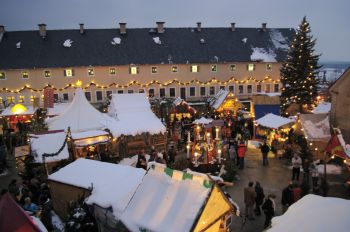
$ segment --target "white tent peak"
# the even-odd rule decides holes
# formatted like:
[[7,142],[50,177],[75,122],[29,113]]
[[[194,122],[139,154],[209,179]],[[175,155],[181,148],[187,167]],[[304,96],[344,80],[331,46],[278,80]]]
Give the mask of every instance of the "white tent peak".
[[210,118],[208,119],[204,117],[201,117],[201,118],[194,121],[195,124],[208,124],[212,122],[214,120]]
[[269,113],[262,117],[257,120],[256,123],[264,127],[266,127],[276,129],[285,125],[294,123],[295,121],[291,119],[282,117],[271,113]]

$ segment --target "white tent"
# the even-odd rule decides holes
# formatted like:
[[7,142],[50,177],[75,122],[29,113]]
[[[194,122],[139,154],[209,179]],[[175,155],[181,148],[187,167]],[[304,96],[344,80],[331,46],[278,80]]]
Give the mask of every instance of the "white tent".
[[301,124],[305,135],[310,141],[328,141],[331,137],[331,135],[330,130],[331,132],[328,114],[301,114],[300,117]]
[[114,137],[118,137],[121,135],[135,135],[144,133],[157,134],[167,132],[165,127],[157,116],[152,112],[150,104],[145,93],[136,93],[134,94],[112,94],[112,97],[110,105],[108,109],[108,114],[115,119],[113,123],[108,125],[107,126],[113,134]]
[[81,88],[76,88],[75,95],[73,100],[63,113],[56,117],[51,118],[47,119],[47,123],[50,130],[66,130],[69,126],[72,132],[78,132],[102,129],[113,120],[107,115],[100,112],[91,105],[86,98],[84,93]]
[[322,114],[329,113],[331,109],[331,103],[327,102],[321,102],[313,111],[314,114]]
[[33,115],[37,109],[38,108],[33,108],[33,106],[31,105],[22,105],[25,107],[22,107],[20,111],[16,111],[16,110],[12,108],[16,107],[17,103],[16,105],[11,105],[4,109],[0,115],[1,116],[7,116],[24,115]]
[[201,118],[194,121],[195,124],[209,124],[214,120],[210,118],[209,119],[202,117]]
[[350,227],[350,222],[349,218],[350,212],[350,201],[344,199],[328,197],[323,197],[311,194],[304,197],[289,207],[285,214],[281,216],[272,219],[272,228],[267,231],[272,232],[292,232],[301,231],[314,232],[327,231],[348,232]]
[[70,104],[71,103],[55,103],[53,108],[48,108],[47,111],[47,115],[50,116],[56,116],[62,114]]
[[279,127],[290,125],[294,123],[294,120],[287,118],[282,117],[271,113],[269,113],[256,121],[257,124],[261,126],[269,128],[276,129],[281,128]]

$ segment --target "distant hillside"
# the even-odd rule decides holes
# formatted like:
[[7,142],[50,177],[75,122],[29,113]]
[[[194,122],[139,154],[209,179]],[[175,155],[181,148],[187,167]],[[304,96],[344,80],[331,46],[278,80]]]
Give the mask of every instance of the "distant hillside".
[[323,66],[321,69],[319,73],[319,77],[321,80],[325,80],[331,82],[333,82],[338,79],[341,74],[349,67],[350,67],[350,62],[321,62],[319,63]]

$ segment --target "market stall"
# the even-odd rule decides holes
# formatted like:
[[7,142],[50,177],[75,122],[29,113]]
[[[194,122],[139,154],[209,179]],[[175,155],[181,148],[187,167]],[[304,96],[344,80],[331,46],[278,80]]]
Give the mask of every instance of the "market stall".
[[184,100],[178,97],[174,100],[173,105],[169,112],[170,122],[173,122],[175,118],[179,121],[186,118],[189,119],[193,117],[196,112],[197,111]]
[[232,92],[224,90],[221,89],[213,98],[210,102],[210,107],[214,109],[215,111],[223,116],[226,115],[231,115],[236,116],[239,109],[244,109],[245,107],[244,106]]
[[9,128],[15,131],[19,130],[18,125],[22,123],[23,125],[31,122],[33,116],[36,110],[33,106],[20,104],[14,104],[16,105],[11,105],[4,109],[4,110],[0,115],[0,117],[4,117],[7,120]]

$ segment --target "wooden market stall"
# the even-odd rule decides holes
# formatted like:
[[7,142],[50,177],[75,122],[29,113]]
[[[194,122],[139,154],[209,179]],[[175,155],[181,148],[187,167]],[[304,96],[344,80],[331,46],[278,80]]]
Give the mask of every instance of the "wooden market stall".
[[229,91],[223,90],[221,89],[210,102],[210,107],[214,109],[217,112],[223,115],[231,115],[236,116],[239,109],[243,109],[245,108],[243,104],[241,104],[237,97],[231,92]]
[[17,127],[18,123],[27,123],[31,122],[33,116],[37,108],[32,107],[34,106],[28,105],[24,105],[19,103],[17,104],[8,106],[0,115],[0,117],[4,117],[7,121],[8,125],[8,127],[14,131],[16,131],[20,128]]
[[169,113],[170,121],[173,122],[175,118],[178,120],[183,120],[181,119],[187,118],[189,119],[193,117],[196,112],[196,110],[192,107],[184,100],[178,97],[174,100],[172,108],[171,108]]

